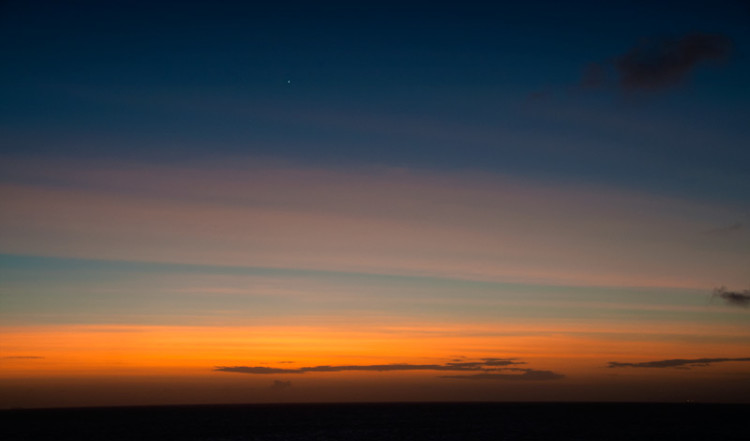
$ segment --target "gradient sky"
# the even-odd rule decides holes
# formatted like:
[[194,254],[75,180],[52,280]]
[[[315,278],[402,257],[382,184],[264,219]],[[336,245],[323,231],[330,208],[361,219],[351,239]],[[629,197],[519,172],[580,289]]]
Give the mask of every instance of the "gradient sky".
[[749,402],[750,390],[750,8],[742,1],[678,2],[427,2],[269,2],[5,1],[0,12],[0,408],[143,404],[345,401],[695,401]]

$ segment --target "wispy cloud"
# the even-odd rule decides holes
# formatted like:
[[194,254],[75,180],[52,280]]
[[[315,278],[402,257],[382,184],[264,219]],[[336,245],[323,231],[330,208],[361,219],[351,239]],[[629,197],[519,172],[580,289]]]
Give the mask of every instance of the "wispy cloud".
[[620,75],[620,86],[625,89],[652,89],[666,87],[677,84],[693,69],[702,62],[722,59],[728,56],[731,50],[731,41],[725,36],[720,34],[692,33],[676,38],[656,38],[644,40],[616,60],[615,65]]
[[609,362],[607,367],[612,368],[630,367],[637,368],[680,368],[703,367],[708,366],[714,363],[725,362],[746,362],[750,361],[750,358],[700,358],[698,359],[671,359],[636,363],[616,362]]
[[728,304],[732,306],[745,307],[750,306],[750,290],[738,291],[732,291],[728,290],[724,287],[714,289],[712,296],[717,297],[723,300]]
[[203,169],[194,165],[167,167],[71,162],[51,164],[28,161],[1,161],[11,180],[0,187],[4,204],[0,216],[4,252],[9,254],[40,255],[94,259],[159,262],[432,276],[493,281],[577,285],[702,287],[714,280],[738,283],[733,277],[744,269],[734,254],[709,255],[715,265],[707,268],[694,253],[699,244],[686,242],[680,230],[701,231],[706,223],[695,221],[724,208],[614,189],[592,188],[572,184],[554,185],[506,176],[459,172],[440,174],[428,171],[365,168],[352,170],[256,164],[249,159],[232,164],[222,163]]
[[624,91],[645,91],[662,89],[677,85],[683,81],[687,75],[699,65],[711,61],[726,59],[732,51],[732,41],[723,34],[695,32],[680,36],[645,38],[626,52],[611,60],[600,63],[590,63],[584,70],[580,84],[583,88],[596,88],[608,84],[607,77],[608,72],[613,71],[617,74],[617,87]]
[[352,371],[372,371],[379,372],[402,371],[475,371],[484,372],[510,369],[506,366],[521,365],[526,363],[514,359],[494,358],[485,358],[480,361],[470,362],[450,362],[442,364],[390,364],[368,365],[341,365],[337,366],[325,365],[289,369],[260,366],[216,366],[215,371],[262,375],[269,374],[302,374],[312,372],[324,373]]

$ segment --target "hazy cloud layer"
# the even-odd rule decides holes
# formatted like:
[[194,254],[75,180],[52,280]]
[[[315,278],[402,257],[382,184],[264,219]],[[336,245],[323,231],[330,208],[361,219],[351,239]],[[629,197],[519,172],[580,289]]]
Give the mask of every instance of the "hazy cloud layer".
[[629,367],[640,368],[680,368],[701,367],[708,366],[713,363],[726,362],[745,362],[750,361],[750,358],[702,358],[698,359],[673,359],[636,363],[609,362],[608,367],[611,368]]
[[335,366],[325,365],[299,368],[295,369],[274,368],[261,366],[216,366],[215,371],[251,374],[301,374],[309,372],[333,372],[356,371],[374,371],[378,372],[395,371],[415,371],[419,370],[440,371],[474,371],[485,372],[511,369],[506,366],[526,364],[513,359],[493,358],[485,358],[478,361],[449,362],[444,364],[395,364],[373,365],[347,365]]
[[[704,247],[700,235],[686,239],[678,225],[695,232],[706,229],[706,219],[723,218],[739,219],[736,209],[609,188],[547,183],[476,172],[438,173],[418,170],[367,168],[349,170],[257,164],[248,159],[201,168],[196,163],[173,166],[115,165],[97,162],[14,160],[1,161],[4,173],[15,182],[0,186],[4,208],[0,212],[3,251],[7,254],[36,255],[109,260],[314,270],[424,276],[507,282],[609,286],[659,286],[703,288],[718,279],[727,284],[746,283],[744,259],[748,251],[718,253]],[[742,234],[737,248],[750,241],[750,236]]]
[[750,290],[738,291],[732,291],[728,290],[724,287],[721,287],[714,290],[713,297],[717,297],[723,300],[728,304],[732,306],[746,307],[750,306]]
[[613,70],[617,76],[617,85],[622,91],[655,90],[669,87],[679,84],[694,68],[702,63],[726,59],[732,51],[732,41],[723,34],[704,33],[696,32],[677,37],[664,37],[643,39],[628,51],[612,60],[600,63],[591,63],[585,67],[580,84],[583,88],[594,88],[606,85],[608,72]]

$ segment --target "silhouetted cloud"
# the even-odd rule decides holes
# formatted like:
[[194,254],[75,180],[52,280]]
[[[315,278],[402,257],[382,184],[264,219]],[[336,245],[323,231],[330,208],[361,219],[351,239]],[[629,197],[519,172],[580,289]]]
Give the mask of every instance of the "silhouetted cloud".
[[750,358],[702,358],[698,359],[672,359],[635,363],[609,362],[607,367],[612,368],[629,367],[638,368],[679,368],[702,367],[708,366],[713,363],[726,362],[746,362],[750,361]]
[[665,88],[679,84],[695,67],[704,62],[726,59],[732,51],[732,41],[723,34],[704,33],[696,32],[677,37],[646,38],[623,54],[609,61],[598,63],[590,63],[584,70],[580,84],[583,88],[597,88],[607,84],[607,72],[612,68],[618,75],[617,83],[620,89],[625,91],[654,90]]
[[[443,378],[473,380],[493,380],[516,381],[538,381],[555,380],[564,378],[564,375],[549,371],[542,370],[524,369],[522,374],[490,373],[482,373],[470,375],[463,375],[441,376]],[[512,369],[516,371],[520,369]]]
[[220,366],[215,368],[216,371],[233,372],[251,374],[300,374],[305,372],[298,369],[293,369],[273,368],[258,366]]
[[290,388],[291,388],[291,381],[287,381],[275,380],[273,384],[269,387],[273,390],[278,391],[284,390]]
[[525,362],[515,361],[515,359],[491,358],[483,358],[482,360],[485,366],[508,366],[513,365],[526,364]]
[[415,371],[419,370],[442,371],[486,371],[508,370],[507,366],[526,364],[513,359],[495,358],[485,358],[480,361],[472,361],[450,362],[443,364],[391,364],[369,365],[344,365],[336,366],[324,365],[298,368],[294,369],[274,368],[262,366],[215,366],[216,371],[252,374],[301,374],[309,372],[333,372],[356,371],[375,371],[379,372],[394,371]]
[[728,291],[725,287],[716,288],[713,292],[713,297],[717,297],[722,299],[728,304],[733,306],[746,307],[750,306],[750,290],[745,290],[741,292],[737,291]]
[[731,41],[725,36],[720,34],[692,33],[678,38],[669,38],[647,39],[623,55],[617,58],[614,64],[620,76],[620,86],[625,89],[653,89],[671,86],[680,82],[686,74],[701,62],[722,59],[728,56],[731,50]]
[[446,363],[442,368],[437,370],[445,370],[449,368],[454,368],[472,370],[490,367],[499,367],[522,364],[526,362],[520,362],[509,359],[489,358],[483,358],[482,361],[472,362],[462,361],[464,360]]

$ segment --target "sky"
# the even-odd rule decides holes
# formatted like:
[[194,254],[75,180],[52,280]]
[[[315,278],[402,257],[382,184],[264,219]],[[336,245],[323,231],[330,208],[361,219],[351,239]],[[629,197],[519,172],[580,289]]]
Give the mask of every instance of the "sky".
[[743,1],[677,2],[262,2],[8,1],[0,3],[0,408],[219,403],[417,401],[661,401],[750,402],[750,7]]

